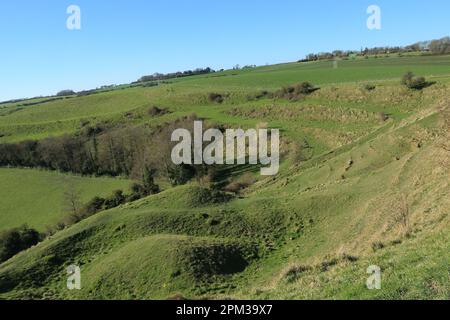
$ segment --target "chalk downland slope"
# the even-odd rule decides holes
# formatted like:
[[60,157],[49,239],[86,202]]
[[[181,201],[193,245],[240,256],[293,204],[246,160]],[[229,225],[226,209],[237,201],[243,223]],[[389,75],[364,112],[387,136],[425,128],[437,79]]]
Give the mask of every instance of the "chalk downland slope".
[[[160,101],[173,102],[176,115],[195,112],[211,121],[247,127],[263,122],[272,127],[281,127],[286,140],[282,143],[283,161],[280,174],[274,177],[260,178],[230,201],[220,202],[204,200],[204,187],[196,182],[168,189],[158,194],[95,215],[55,234],[29,250],[22,252],[0,265],[0,298],[73,299],[160,299],[174,298],[331,299],[337,298],[354,299],[450,299],[449,251],[450,207],[449,83],[443,72],[436,84],[421,91],[411,91],[400,86],[394,77],[408,66],[415,67],[417,61],[400,60],[404,63],[385,72],[387,80],[380,79],[374,91],[365,91],[361,83],[323,84],[321,89],[302,101],[247,100],[246,96],[257,89],[231,94],[223,104],[207,105],[204,92],[241,88],[250,83],[252,73],[261,88],[276,81],[292,83],[300,67],[321,79],[323,64],[303,66],[272,66],[217,78],[195,77],[176,81],[153,92],[167,92]],[[343,63],[353,70],[340,71],[342,76],[356,74],[358,80],[374,80],[365,68],[376,69],[379,61]],[[82,290],[66,290],[66,267],[73,264],[81,267]],[[377,265],[382,269],[382,290],[366,289],[367,267]],[[419,69],[427,76],[426,68],[423,63]],[[232,169],[231,178],[241,175]],[[378,118],[380,111],[389,117]]]

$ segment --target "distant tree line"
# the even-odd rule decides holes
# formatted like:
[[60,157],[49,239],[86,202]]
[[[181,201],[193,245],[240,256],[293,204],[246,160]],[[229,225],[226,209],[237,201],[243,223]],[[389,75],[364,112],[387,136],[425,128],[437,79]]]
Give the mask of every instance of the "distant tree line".
[[299,62],[305,62],[321,60],[328,60],[338,58],[348,58],[353,55],[360,56],[379,55],[414,52],[428,52],[434,54],[445,54],[450,53],[450,37],[443,37],[445,38],[430,41],[420,42],[406,46],[381,47],[365,48],[359,51],[351,50],[335,50],[331,52],[312,53],[307,55],[304,59],[299,60]]
[[140,82],[144,82],[155,81],[164,80],[183,77],[198,75],[205,74],[213,73],[216,71],[208,67],[206,68],[198,68],[194,70],[189,70],[181,72],[177,72],[164,74],[160,73],[155,73],[152,75],[147,75],[142,77],[137,81]]
[[446,54],[450,53],[450,37],[445,37],[443,38],[438,40],[434,40],[429,44],[429,48],[432,53],[437,54]]
[[59,97],[71,96],[76,94],[73,90],[69,90],[69,89],[67,90],[63,90],[58,92],[57,95]]

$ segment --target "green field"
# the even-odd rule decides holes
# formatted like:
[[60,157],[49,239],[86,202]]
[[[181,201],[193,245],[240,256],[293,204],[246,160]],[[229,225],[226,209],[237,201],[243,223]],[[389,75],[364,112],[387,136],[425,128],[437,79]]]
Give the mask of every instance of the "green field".
[[[248,70],[236,70],[172,80],[174,84],[148,88],[132,88],[96,94],[91,96],[61,100],[19,108],[20,102],[0,108],[0,143],[30,139],[36,139],[75,131],[80,128],[80,121],[98,122],[103,121],[123,122],[136,120],[124,119],[124,113],[131,111],[142,114],[146,108],[154,105],[166,107],[177,112],[162,119],[195,112],[216,121],[224,119],[221,111],[232,105],[246,103],[247,95],[263,90],[273,90],[302,81],[309,81],[320,86],[342,83],[390,81],[398,83],[398,79],[408,70],[420,75],[427,75],[432,80],[449,81],[446,77],[450,72],[450,56],[426,56],[395,57],[350,61],[340,61],[338,69],[333,69],[331,61],[314,62],[301,64],[295,63],[260,67]],[[206,97],[212,90],[231,95],[224,105],[211,107]],[[137,122],[146,121],[145,116]],[[332,102],[326,97],[326,103]]]
[[79,194],[81,203],[86,203],[95,196],[107,196],[113,191],[118,189],[127,190],[131,182],[125,179],[103,178],[94,178],[77,176],[62,174],[54,172],[29,169],[14,169],[0,168],[0,192],[1,196],[0,201],[0,231],[11,228],[18,227],[26,223],[30,227],[36,228],[40,231],[45,231],[46,226],[52,226],[58,222],[66,213],[64,207],[64,193],[71,188],[75,189]]
[[[274,177],[255,177],[258,181],[227,203],[204,202],[202,185],[195,181],[172,188],[165,182],[163,192],[97,214],[57,233],[0,265],[0,298],[69,299],[165,299],[176,296],[191,298],[288,299],[450,299],[450,256],[449,252],[450,216],[449,154],[450,56],[391,56],[376,58],[340,61],[336,70],[331,61],[285,64],[182,78],[152,88],[136,87],[22,107],[19,103],[0,105],[0,143],[13,142],[79,132],[83,122],[155,126],[194,113],[210,124],[223,124],[233,127],[253,128],[262,124],[281,129],[282,164],[280,173]],[[117,188],[126,189],[130,182],[124,179],[79,177],[28,169],[1,169],[0,230],[25,223],[41,229],[59,217],[65,181],[70,178],[83,192],[83,199],[106,194]],[[273,91],[302,81],[309,81],[321,88],[300,101],[272,98],[253,98],[262,90]],[[407,70],[425,77],[434,84],[422,90],[411,90],[400,84],[400,79]],[[82,289],[77,292],[65,289],[67,265],[79,264],[82,274]],[[367,267],[377,264],[383,272],[381,290],[366,289]],[[146,112],[153,105],[172,111],[159,117],[153,117]],[[226,97],[222,104],[209,102],[208,93],[221,93]],[[241,175],[238,167],[228,171],[231,180]],[[365,89],[366,84],[374,84],[374,90]],[[389,119],[380,119],[380,113],[387,115]]]

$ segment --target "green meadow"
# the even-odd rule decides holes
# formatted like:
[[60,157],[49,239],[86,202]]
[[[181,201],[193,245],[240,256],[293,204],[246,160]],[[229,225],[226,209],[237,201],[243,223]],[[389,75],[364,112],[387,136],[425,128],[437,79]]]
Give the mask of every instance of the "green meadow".
[[74,189],[79,195],[79,199],[83,204],[95,196],[101,196],[105,197],[115,190],[120,189],[127,191],[131,182],[125,179],[103,178],[94,178],[63,174],[55,172],[31,169],[16,169],[0,168],[0,192],[1,196],[0,201],[0,231],[11,228],[18,227],[24,224],[43,232],[47,226],[53,226],[67,213],[64,208],[65,204],[64,193]]
[[[88,123],[155,127],[194,113],[210,125],[247,128],[264,127],[281,129],[281,163],[280,174],[265,178],[238,166],[224,171],[229,181],[237,183],[250,175],[253,181],[229,201],[216,202],[207,197],[203,182],[194,180],[174,188],[164,181],[162,192],[96,214],[56,233],[37,245],[0,264],[0,299],[166,299],[176,297],[196,299],[450,299],[449,246],[450,222],[449,147],[450,99],[450,56],[393,56],[339,61],[336,69],[331,61],[282,64],[175,79],[154,87],[129,87],[82,97],[74,97],[26,106],[21,102],[0,105],[0,144],[77,133]],[[0,230],[25,224],[41,230],[61,217],[63,192],[69,183],[80,190],[83,201],[108,194],[117,189],[127,190],[131,180],[117,178],[76,176],[53,172],[19,168],[1,168],[0,173]],[[319,89],[300,100],[257,96],[263,90],[271,92],[304,81],[310,81]],[[400,79],[408,70],[425,77],[432,84],[422,90],[411,90],[401,84]],[[81,266],[82,289],[71,291],[66,289],[66,267],[73,264]],[[366,288],[367,267],[378,265],[382,271],[382,290],[370,290]],[[154,105],[171,112],[155,117],[147,112]],[[224,103],[209,101],[210,92],[224,96]]]

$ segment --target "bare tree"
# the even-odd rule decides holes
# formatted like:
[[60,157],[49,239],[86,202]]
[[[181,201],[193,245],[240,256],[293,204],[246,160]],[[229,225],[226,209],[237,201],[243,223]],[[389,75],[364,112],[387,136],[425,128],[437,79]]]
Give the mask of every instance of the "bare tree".
[[77,190],[73,182],[71,181],[66,181],[65,192],[64,190],[63,201],[63,205],[65,212],[74,217],[78,216],[79,213],[82,205],[81,203],[79,190]]

